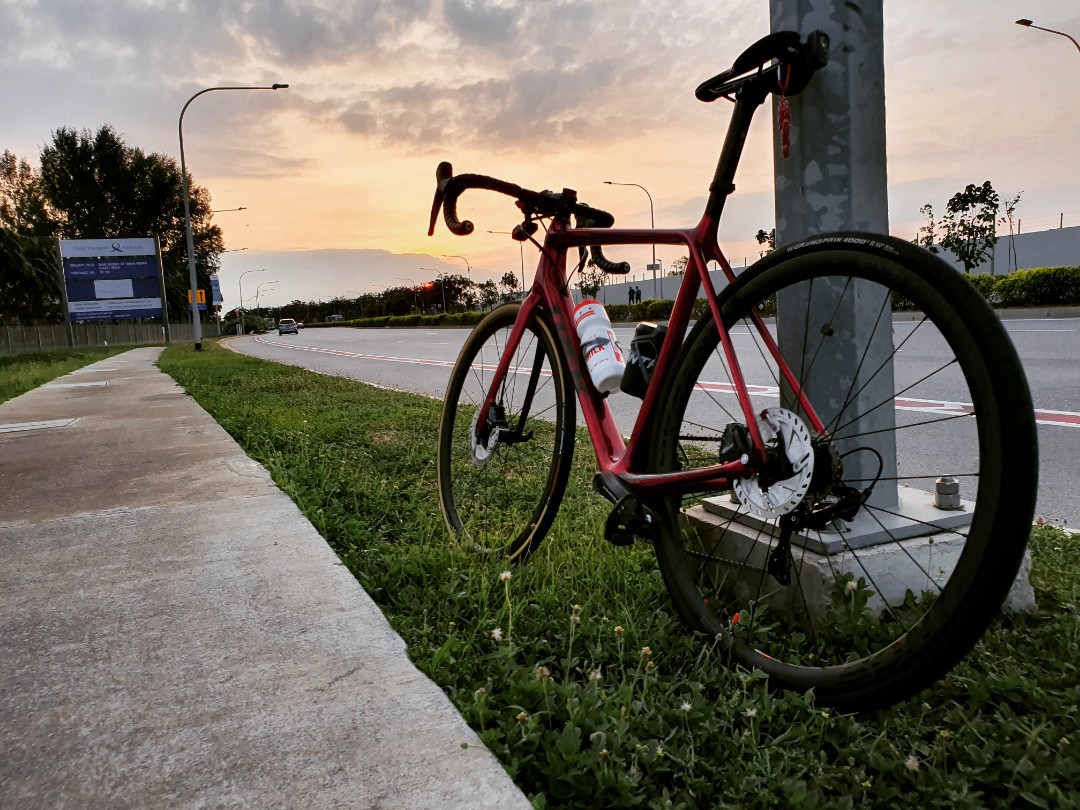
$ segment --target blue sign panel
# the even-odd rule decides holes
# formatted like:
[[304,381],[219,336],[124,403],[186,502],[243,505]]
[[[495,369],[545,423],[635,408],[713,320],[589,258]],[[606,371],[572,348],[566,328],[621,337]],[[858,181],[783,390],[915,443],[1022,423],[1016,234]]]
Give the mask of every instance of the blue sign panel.
[[211,282],[212,302],[214,306],[220,306],[223,301],[218,277],[216,274],[211,276]]
[[159,265],[155,240],[151,239],[113,240],[61,240],[61,254],[69,320],[75,322],[158,317],[163,317]]

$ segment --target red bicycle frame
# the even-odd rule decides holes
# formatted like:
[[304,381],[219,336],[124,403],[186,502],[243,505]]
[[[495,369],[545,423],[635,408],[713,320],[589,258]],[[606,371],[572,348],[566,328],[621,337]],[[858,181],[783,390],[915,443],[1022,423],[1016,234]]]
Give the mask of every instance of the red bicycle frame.
[[[737,279],[715,241],[716,221],[707,213],[694,230],[571,229],[554,220],[543,245],[535,279],[513,327],[484,403],[485,412],[495,402],[515,348],[520,342],[530,317],[540,308],[550,317],[565,367],[571,375],[600,470],[614,475],[633,493],[643,495],[656,490],[667,492],[719,491],[730,488],[732,479],[748,476],[765,457],[764,444],[731,340],[720,318],[719,300],[707,274],[707,261],[716,261],[731,284]],[[582,358],[580,343],[571,318],[575,304],[570,295],[565,272],[567,253],[570,248],[628,244],[668,244],[686,247],[690,256],[668,323],[668,330],[628,443],[624,440],[605,397],[594,388]],[[756,454],[746,464],[740,460],[686,471],[644,473],[647,427],[674,367],[699,289],[703,289],[711,313],[715,320],[728,369]],[[754,315],[754,324],[814,430],[824,434],[825,428],[802,391],[762,318]]]
[[[521,340],[530,317],[540,308],[551,318],[562,359],[571,375],[601,473],[615,476],[633,494],[715,491],[729,489],[733,479],[747,477],[766,461],[766,449],[731,339],[721,317],[719,298],[708,276],[707,262],[716,261],[731,285],[738,282],[716,239],[718,225],[726,200],[734,190],[734,177],[754,112],[772,92],[767,74],[761,73],[738,84],[735,104],[702,219],[694,229],[650,230],[572,227],[558,218],[553,218],[543,244],[529,238],[540,250],[540,259],[533,285],[523,302],[484,403],[484,413],[492,407],[509,368],[510,358]],[[594,387],[582,359],[579,340],[572,321],[573,304],[566,277],[567,251],[575,247],[664,244],[686,247],[689,257],[653,373],[628,443],[624,441],[605,398]],[[699,290],[703,290],[712,317],[717,325],[724,358],[754,448],[747,461],[740,460],[684,471],[645,473],[650,421],[670,380]],[[814,432],[826,434],[825,427],[807,398],[762,318],[755,313],[750,320]]]

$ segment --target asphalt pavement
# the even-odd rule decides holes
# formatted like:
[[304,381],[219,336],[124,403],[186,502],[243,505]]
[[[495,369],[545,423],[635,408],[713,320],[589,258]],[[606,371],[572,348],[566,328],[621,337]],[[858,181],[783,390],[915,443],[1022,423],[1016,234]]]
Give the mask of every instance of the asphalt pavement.
[[162,349],[137,349],[86,367],[1,405],[0,414],[0,807],[189,807],[526,808],[531,806],[439,689],[408,661],[404,643],[305,517],[215,421],[153,364]]

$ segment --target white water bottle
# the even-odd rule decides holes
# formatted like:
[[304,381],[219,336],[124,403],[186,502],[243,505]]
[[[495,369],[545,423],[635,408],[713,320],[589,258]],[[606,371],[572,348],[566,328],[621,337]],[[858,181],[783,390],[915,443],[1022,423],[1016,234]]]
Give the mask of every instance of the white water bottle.
[[574,321],[584,358],[591,378],[596,388],[603,394],[607,394],[618,389],[625,369],[625,359],[612,329],[609,317],[601,304],[594,300],[585,300],[575,308]]

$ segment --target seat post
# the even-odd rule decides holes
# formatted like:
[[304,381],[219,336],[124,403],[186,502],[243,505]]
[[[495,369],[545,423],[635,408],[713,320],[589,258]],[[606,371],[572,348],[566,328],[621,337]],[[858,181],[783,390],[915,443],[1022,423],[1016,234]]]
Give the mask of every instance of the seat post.
[[705,211],[706,216],[718,222],[727,199],[734,190],[734,179],[754,114],[768,96],[768,92],[764,87],[764,82],[750,82],[737,91],[734,107],[712,182],[709,188],[709,195]]

